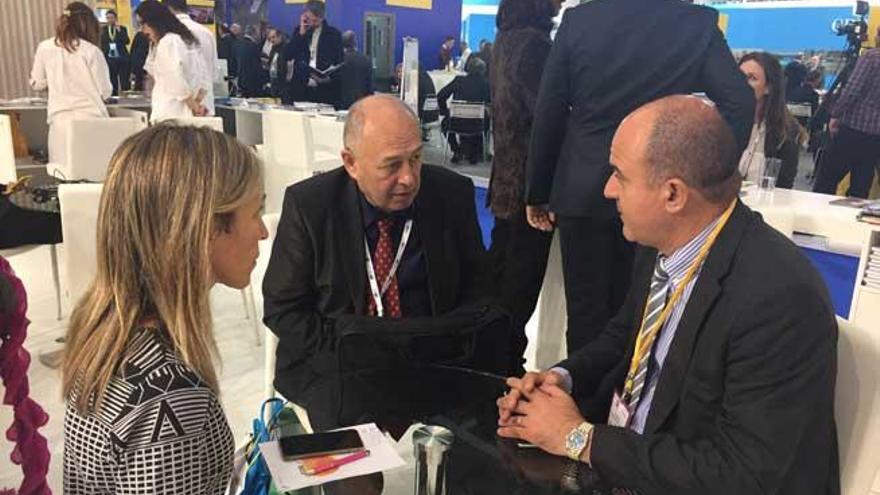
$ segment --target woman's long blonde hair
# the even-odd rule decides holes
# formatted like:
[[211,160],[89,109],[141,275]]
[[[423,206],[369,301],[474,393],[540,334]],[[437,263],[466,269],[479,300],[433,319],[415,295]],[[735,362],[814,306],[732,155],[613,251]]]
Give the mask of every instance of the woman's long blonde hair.
[[55,40],[56,45],[65,48],[68,52],[73,53],[77,50],[80,40],[85,40],[100,47],[100,26],[93,10],[84,3],[77,1],[69,3],[56,23]]
[[97,272],[94,282],[72,313],[63,365],[63,396],[74,403],[78,412],[95,411],[101,406],[108,383],[126,359],[126,348],[132,332],[146,321],[155,320],[164,330],[176,354],[217,393],[218,389],[214,364],[218,351],[213,335],[209,296],[213,278],[210,260],[211,240],[217,232],[230,226],[234,211],[262,187],[261,167],[256,154],[233,138],[209,129],[165,124],[148,129],[128,138],[116,152],[111,160],[100,203],[97,228]]

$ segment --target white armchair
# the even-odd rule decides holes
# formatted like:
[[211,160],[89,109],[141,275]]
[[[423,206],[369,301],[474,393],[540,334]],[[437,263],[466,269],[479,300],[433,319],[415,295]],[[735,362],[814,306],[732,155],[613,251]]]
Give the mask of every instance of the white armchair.
[[880,458],[877,454],[877,447],[880,443],[880,361],[880,337],[875,328],[860,328],[846,320],[838,319],[840,330],[838,345],[838,372],[834,407],[838,430],[839,455],[841,472],[841,493],[849,495],[880,495]]
[[71,122],[66,145],[66,163],[47,163],[47,173],[52,176],[69,180],[87,180],[95,182],[103,182],[111,157],[122,142],[131,135],[136,133],[145,128],[142,122],[138,119],[127,117],[112,117],[110,118],[98,118],[78,119]]

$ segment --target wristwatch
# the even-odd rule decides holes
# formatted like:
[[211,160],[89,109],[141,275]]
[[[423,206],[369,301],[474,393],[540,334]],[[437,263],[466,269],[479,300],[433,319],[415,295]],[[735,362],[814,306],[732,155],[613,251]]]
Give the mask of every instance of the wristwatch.
[[593,425],[587,422],[583,422],[572,430],[566,437],[565,445],[566,455],[571,459],[575,461],[579,461],[582,454],[589,444],[593,431]]

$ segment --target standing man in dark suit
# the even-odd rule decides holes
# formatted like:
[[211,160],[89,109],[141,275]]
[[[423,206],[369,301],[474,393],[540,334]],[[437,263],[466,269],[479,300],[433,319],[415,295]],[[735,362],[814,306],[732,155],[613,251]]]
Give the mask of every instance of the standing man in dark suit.
[[253,25],[249,25],[245,27],[244,36],[239,39],[235,45],[235,52],[236,64],[238,72],[238,85],[241,96],[246,98],[263,96],[263,87],[265,82],[265,75],[262,69],[260,61],[261,47],[258,41],[259,33],[257,27]]
[[[277,391],[309,409],[316,383],[336,370],[335,340],[337,320],[347,314],[399,318],[440,315],[484,297],[489,289],[488,270],[475,210],[474,189],[470,180],[442,168],[421,165],[422,143],[418,119],[399,99],[384,94],[361,99],[351,108],[345,130],[345,147],[341,155],[345,166],[288,187],[282,213],[263,287],[265,302],[265,324],[279,337],[275,381]],[[366,245],[370,251],[370,270],[365,269]],[[368,274],[373,272],[375,284],[368,283]],[[388,288],[380,295],[379,283]]]
[[119,95],[119,90],[128,91],[130,87],[130,59],[128,47],[130,40],[125,26],[118,25],[118,18],[115,10],[108,10],[106,14],[107,25],[101,31],[101,47],[109,66],[111,82],[113,86],[113,95]]
[[135,34],[132,44],[131,51],[131,69],[134,80],[133,90],[137,91],[144,91],[144,84],[146,73],[144,67],[149,53],[150,45],[149,38],[143,32],[139,31]]
[[608,161],[610,141],[622,118],[640,105],[664,95],[705,92],[716,104],[733,128],[740,146],[745,147],[754,117],[754,95],[739,70],[717,25],[718,11],[676,0],[598,0],[566,10],[545,67],[537,102],[527,168],[526,198],[527,214],[531,226],[547,231],[559,227],[568,319],[566,340],[570,354],[595,338],[622,303],[629,281],[633,248],[621,238],[619,217],[612,202],[602,197],[602,188],[609,174]]
[[344,59],[341,34],[339,30],[329,25],[325,19],[325,4],[319,0],[309,0],[304,7],[298,28],[294,32],[287,49],[288,53],[287,60],[294,60],[293,82],[293,99],[297,101],[301,100],[332,105],[338,108],[341,88],[340,75],[338,71],[325,78],[312,74],[310,67],[323,71],[331,67],[341,65]]
[[357,38],[354,32],[349,30],[342,34],[342,43],[344,51],[344,62],[340,76],[342,88],[339,109],[347,109],[359,99],[373,94],[373,69],[371,60],[357,51]]
[[644,106],[623,120],[610,148],[613,173],[605,186],[605,196],[616,201],[626,239],[638,243],[632,286],[622,308],[600,336],[551,370],[507,381],[513,390],[499,400],[501,435],[528,440],[548,452],[589,464],[607,484],[647,495],[711,494],[716,495],[835,495],[840,493],[834,406],[838,325],[823,281],[799,248],[737,200],[742,177],[737,173],[738,154],[733,135],[716,109],[691,96],[671,96]]

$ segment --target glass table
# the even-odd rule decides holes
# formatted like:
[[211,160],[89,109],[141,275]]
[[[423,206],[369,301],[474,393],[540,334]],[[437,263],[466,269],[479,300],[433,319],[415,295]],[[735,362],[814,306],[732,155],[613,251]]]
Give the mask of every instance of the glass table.
[[[317,431],[374,422],[397,442],[397,449],[406,462],[406,467],[387,472],[324,484],[322,488],[324,494],[388,494],[393,495],[431,493],[491,495],[584,493],[593,494],[612,493],[603,489],[597,476],[585,465],[547,454],[533,447],[524,447],[496,435],[497,413],[495,400],[507,390],[502,377],[466,369],[437,366],[426,366],[394,370],[361,371],[326,380],[315,387],[306,406],[312,427]],[[420,491],[416,485],[416,475],[427,470],[424,454],[420,464],[414,455],[413,432],[423,425],[440,426],[454,436],[440,466],[445,475],[446,490],[441,492]]]

